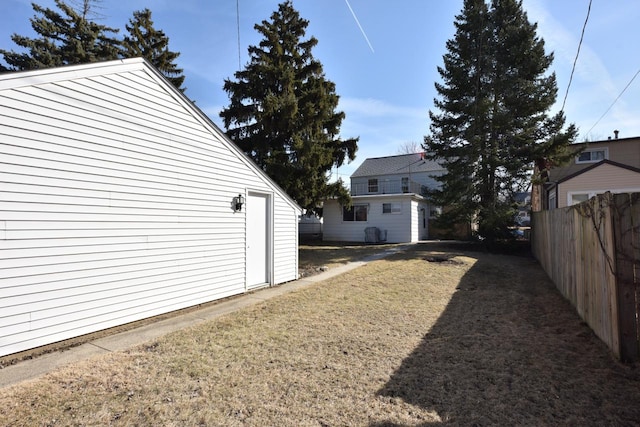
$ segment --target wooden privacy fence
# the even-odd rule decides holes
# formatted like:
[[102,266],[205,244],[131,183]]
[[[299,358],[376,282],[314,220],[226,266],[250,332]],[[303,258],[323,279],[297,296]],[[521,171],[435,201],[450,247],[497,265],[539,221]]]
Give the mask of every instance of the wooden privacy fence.
[[581,317],[621,361],[630,362],[639,361],[640,351],[639,322],[640,308],[640,193],[611,194],[606,193],[580,204],[565,208],[532,213],[532,248],[534,255],[560,291],[574,306]]

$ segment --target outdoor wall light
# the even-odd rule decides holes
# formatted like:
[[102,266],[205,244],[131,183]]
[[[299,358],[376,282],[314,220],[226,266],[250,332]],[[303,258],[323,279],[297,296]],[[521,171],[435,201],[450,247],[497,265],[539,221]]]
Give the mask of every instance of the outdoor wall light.
[[241,195],[243,194],[239,194],[238,196],[234,197],[232,203],[233,203],[234,211],[241,211],[243,206],[245,202],[245,198]]

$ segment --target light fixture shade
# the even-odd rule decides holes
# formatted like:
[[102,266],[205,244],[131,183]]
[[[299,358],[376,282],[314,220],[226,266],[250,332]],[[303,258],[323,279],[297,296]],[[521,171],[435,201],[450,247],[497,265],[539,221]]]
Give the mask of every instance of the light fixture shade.
[[242,209],[242,207],[245,203],[245,199],[243,195],[242,194],[238,194],[238,196],[234,197],[232,203],[233,203],[234,211],[241,211]]

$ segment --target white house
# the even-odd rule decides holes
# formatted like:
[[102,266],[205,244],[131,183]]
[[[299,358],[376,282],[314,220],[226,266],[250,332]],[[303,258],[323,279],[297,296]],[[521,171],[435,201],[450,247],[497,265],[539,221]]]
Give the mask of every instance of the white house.
[[425,196],[426,189],[435,188],[440,184],[433,177],[443,174],[445,170],[438,162],[426,160],[423,153],[401,155],[366,159],[360,167],[351,175],[350,184],[353,205],[351,209],[342,206],[335,200],[325,200],[323,211],[324,224],[323,229],[323,239],[328,241],[377,242],[385,241],[390,243],[413,242],[429,238],[429,219],[439,212],[439,208],[431,205]]
[[297,279],[298,275],[298,206],[222,133],[198,108],[168,82],[153,66],[141,59],[132,59],[0,75],[0,356],[13,353],[198,304]]

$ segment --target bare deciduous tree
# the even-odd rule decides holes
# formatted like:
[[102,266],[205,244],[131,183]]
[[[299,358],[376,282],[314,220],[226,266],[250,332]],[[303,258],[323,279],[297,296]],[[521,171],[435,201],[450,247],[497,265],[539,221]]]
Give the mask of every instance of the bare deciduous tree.
[[412,154],[421,152],[423,149],[419,143],[415,141],[407,141],[399,144],[397,152],[397,154]]

